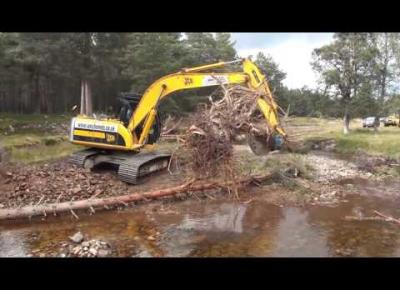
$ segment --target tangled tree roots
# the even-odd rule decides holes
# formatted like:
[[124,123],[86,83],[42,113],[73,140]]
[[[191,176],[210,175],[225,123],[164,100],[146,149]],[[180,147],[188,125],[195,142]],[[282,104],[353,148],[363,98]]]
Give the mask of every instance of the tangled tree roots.
[[233,159],[233,143],[237,136],[248,133],[252,131],[256,131],[258,135],[263,135],[267,137],[270,131],[266,125],[263,129],[256,127],[254,122],[257,117],[255,114],[257,107],[257,100],[259,93],[242,86],[235,86],[228,88],[221,86],[223,93],[223,97],[215,102],[210,98],[211,103],[210,106],[204,106],[195,114],[193,124],[189,129],[183,139],[183,147],[189,154],[191,168],[196,176],[205,177],[222,177],[227,179],[231,179],[235,178],[235,163]]
[[[214,127],[204,119],[204,121],[191,126],[185,137],[185,141],[184,145],[187,149],[189,153],[191,162],[191,168],[196,175],[205,177],[216,176],[220,175],[220,173],[225,173],[228,169],[233,167],[232,160],[233,146],[229,139],[218,131],[216,131]],[[224,172],[221,172],[220,169],[224,169]]]

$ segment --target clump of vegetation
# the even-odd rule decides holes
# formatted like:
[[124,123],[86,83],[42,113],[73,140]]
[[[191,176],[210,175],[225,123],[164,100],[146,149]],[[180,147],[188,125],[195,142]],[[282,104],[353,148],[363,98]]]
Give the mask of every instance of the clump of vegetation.
[[308,179],[312,177],[312,173],[315,169],[307,162],[306,157],[300,154],[296,154],[292,153],[293,154],[286,154],[278,156],[274,156],[267,159],[265,163],[265,167],[269,169],[272,173],[277,173],[284,176],[289,177],[300,177]]
[[43,138],[43,143],[47,146],[51,146],[55,145],[64,141],[66,141],[69,139],[65,136],[50,136],[52,137],[47,137]]

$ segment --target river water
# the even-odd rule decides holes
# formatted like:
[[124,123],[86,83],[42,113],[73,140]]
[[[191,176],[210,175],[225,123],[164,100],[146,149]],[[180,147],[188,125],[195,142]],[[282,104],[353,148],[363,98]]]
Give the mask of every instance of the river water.
[[363,184],[364,189],[376,188],[380,194],[350,195],[342,202],[334,206],[322,206],[290,207],[274,205],[262,200],[240,202],[231,198],[198,200],[194,199],[172,203],[163,203],[144,205],[120,211],[99,212],[92,216],[82,215],[78,221],[69,216],[50,218],[45,221],[37,220],[18,224],[12,223],[0,223],[0,257],[21,257],[40,254],[46,256],[57,255],[61,243],[67,241],[69,237],[79,230],[91,238],[105,240],[115,248],[115,256],[142,257],[157,256],[190,257],[219,257],[223,256],[236,257],[256,256],[263,257],[315,257],[338,256],[400,256],[400,225],[378,220],[346,220],[345,216],[373,216],[374,209],[396,217],[400,216],[399,200],[392,198],[384,198],[385,187],[370,186]]

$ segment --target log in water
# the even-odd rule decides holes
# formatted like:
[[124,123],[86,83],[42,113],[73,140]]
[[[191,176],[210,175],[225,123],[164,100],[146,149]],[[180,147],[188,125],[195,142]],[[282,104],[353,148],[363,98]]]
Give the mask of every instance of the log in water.
[[71,212],[76,217],[77,217],[73,210],[91,209],[92,211],[96,208],[99,209],[109,206],[121,204],[125,205],[128,203],[148,200],[177,195],[182,193],[195,192],[199,192],[214,189],[228,188],[230,187],[239,188],[253,183],[262,182],[269,178],[271,175],[266,175],[262,176],[251,176],[237,181],[223,182],[215,182],[207,183],[201,182],[196,184],[195,181],[190,181],[179,186],[165,189],[141,193],[134,193],[126,195],[114,197],[89,199],[67,202],[28,206],[12,209],[0,209],[0,220],[24,218],[36,216],[45,216],[49,214],[54,214],[64,212]]

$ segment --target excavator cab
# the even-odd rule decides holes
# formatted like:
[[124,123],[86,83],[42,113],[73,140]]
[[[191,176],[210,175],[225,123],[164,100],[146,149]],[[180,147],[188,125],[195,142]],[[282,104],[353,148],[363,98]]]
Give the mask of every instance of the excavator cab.
[[[118,99],[120,101],[121,105],[120,105],[118,117],[121,122],[123,122],[124,126],[127,127],[131,119],[134,112],[142,97],[140,94],[134,93],[121,93]],[[146,144],[154,144],[159,138],[161,134],[161,117],[157,113],[154,123],[150,129],[148,138]],[[142,124],[135,129],[136,136],[140,136],[143,129],[143,124]]]
[[134,111],[141,98],[141,95],[134,93],[121,93],[118,99],[120,102],[119,115],[118,113],[119,119],[119,120],[123,122],[124,126],[128,125]]

